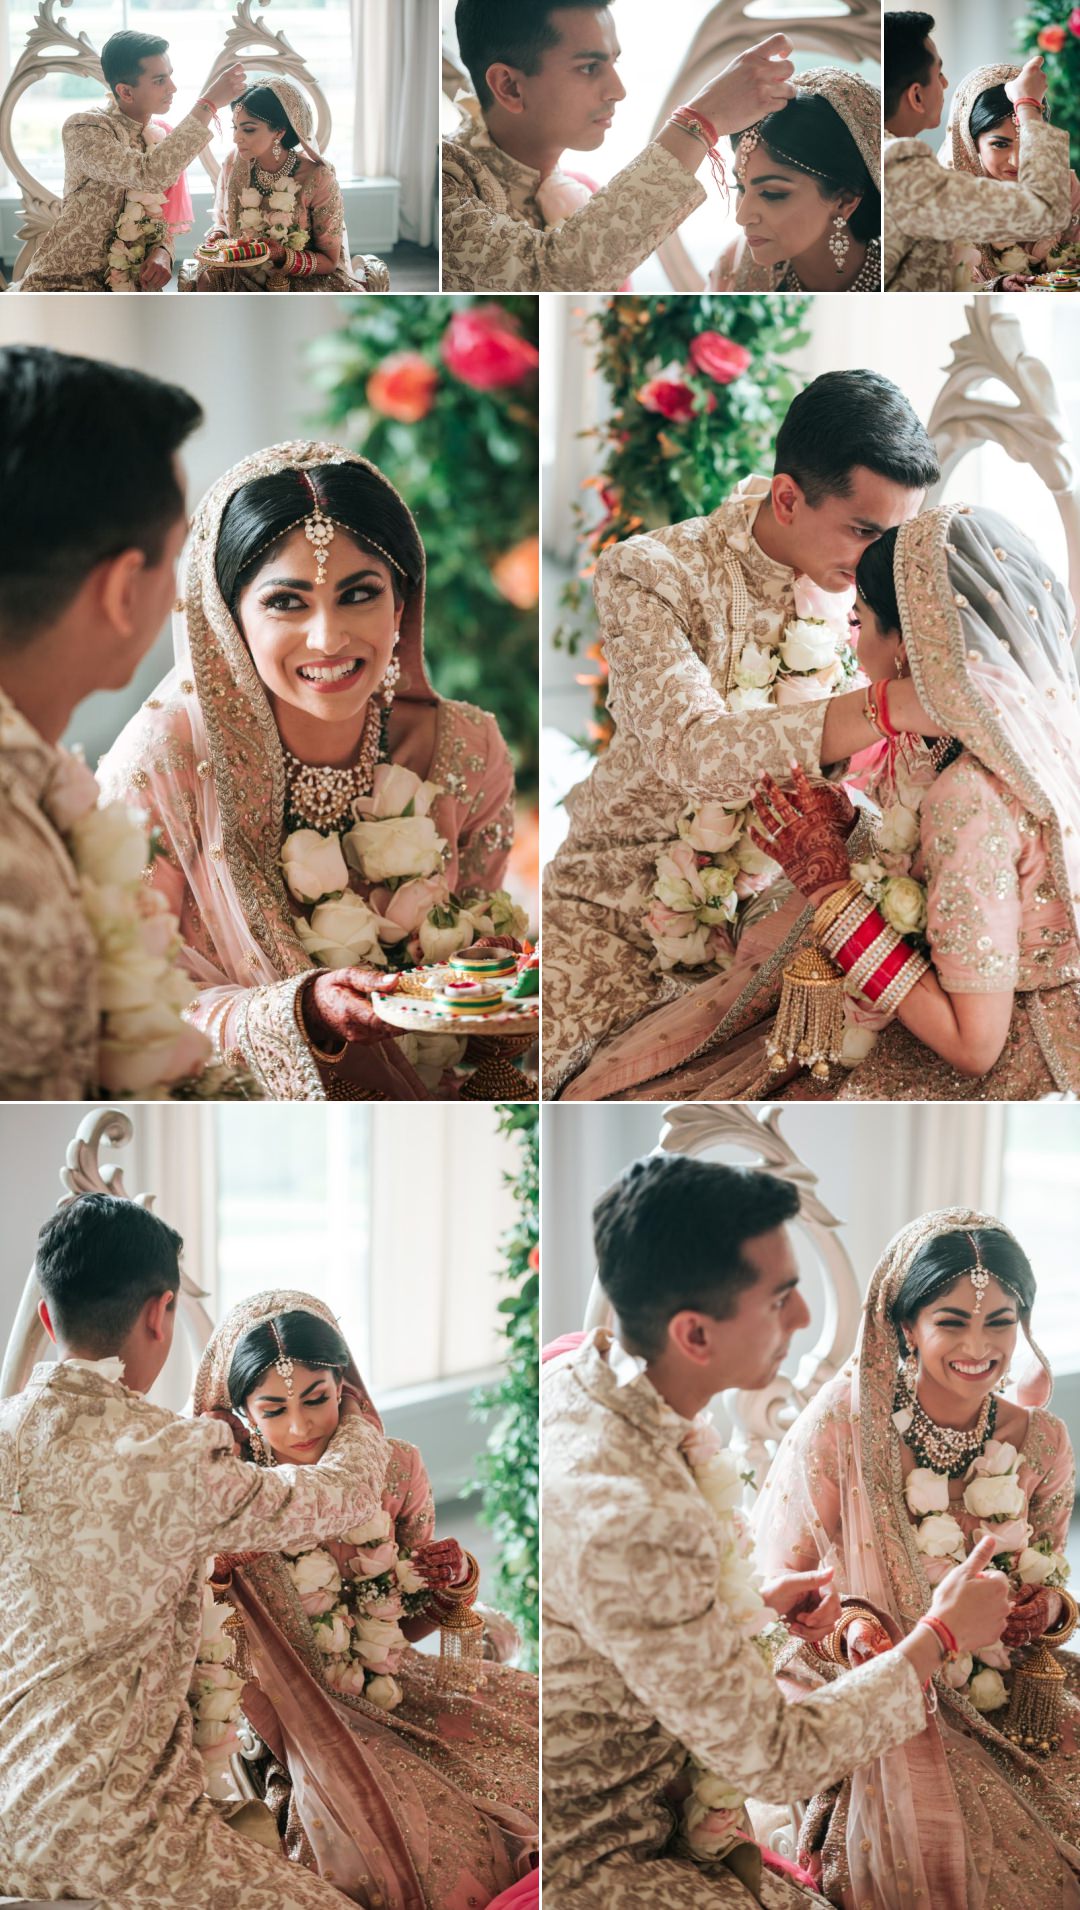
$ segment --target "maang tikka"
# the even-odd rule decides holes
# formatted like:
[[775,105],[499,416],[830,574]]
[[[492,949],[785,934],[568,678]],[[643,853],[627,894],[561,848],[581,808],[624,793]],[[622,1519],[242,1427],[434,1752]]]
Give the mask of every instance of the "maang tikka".
[[316,566],[316,584],[321,585],[325,579],[328,548],[337,533],[334,521],[324,515],[318,495],[308,474],[304,471],[301,475],[311,494],[314,509],[303,521],[304,532],[314,551]]
[[276,1321],[271,1320],[270,1324],[278,1349],[278,1355],[273,1363],[276,1370],[284,1382],[287,1394],[291,1395],[293,1390],[294,1376],[294,1364],[291,1358],[286,1354]]
[[990,1273],[982,1264],[979,1246],[973,1234],[968,1230],[967,1236],[975,1252],[976,1262],[975,1267],[967,1270],[975,1291],[976,1297],[973,1311],[977,1315],[981,1310],[984,1296],[991,1277]]

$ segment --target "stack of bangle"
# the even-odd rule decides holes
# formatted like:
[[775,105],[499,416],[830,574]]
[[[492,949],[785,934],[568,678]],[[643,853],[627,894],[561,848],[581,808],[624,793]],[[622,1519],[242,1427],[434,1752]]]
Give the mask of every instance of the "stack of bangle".
[[474,1556],[466,1551],[464,1555],[469,1567],[465,1579],[455,1585],[442,1586],[432,1592],[427,1608],[437,1616],[447,1616],[456,1608],[462,1605],[472,1606],[476,1601],[480,1580],[480,1569]]
[[286,247],[283,268],[289,276],[305,277],[313,274],[315,267],[315,254],[309,251],[297,250]]
[[882,1012],[894,1013],[914,985],[930,969],[930,961],[887,923],[874,902],[854,878],[825,901],[814,914],[813,937],[818,946],[831,957],[846,978],[848,993],[857,993]]
[[293,998],[293,1013],[296,1026],[302,1038],[315,1059],[327,1066],[334,1066],[344,1058],[348,1048],[348,1041],[343,1041],[339,1050],[333,1053],[321,1050],[316,1044],[305,1023],[303,1009],[304,998],[314,976],[306,979],[295,991]]
[[1057,1587],[1057,1594],[1063,1605],[1063,1611],[1053,1627],[1046,1630],[1041,1636],[1040,1642],[1047,1645],[1060,1646],[1070,1639],[1080,1622],[1080,1608],[1075,1598],[1062,1587]]
[[717,151],[718,135],[716,128],[697,108],[689,106],[679,106],[669,117],[668,123],[678,127],[699,142],[707,152],[714,178],[726,195],[727,185],[722,162]]
[[880,1618],[869,1608],[852,1605],[846,1607],[831,1634],[826,1638],[814,1642],[813,1648],[821,1657],[843,1668],[847,1668],[851,1662],[844,1653],[843,1643],[846,1632],[855,1622],[862,1621],[880,1631],[884,1629]]

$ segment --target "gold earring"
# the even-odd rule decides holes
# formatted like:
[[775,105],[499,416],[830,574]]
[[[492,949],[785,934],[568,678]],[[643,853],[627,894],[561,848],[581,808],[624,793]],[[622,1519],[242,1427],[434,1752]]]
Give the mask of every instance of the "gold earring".
[[894,664],[895,672],[897,679],[902,679],[904,675],[905,665],[905,660],[899,651],[895,657]]
[[901,1364],[901,1373],[904,1384],[909,1393],[914,1395],[918,1379],[919,1365],[917,1352],[914,1346],[908,1345],[906,1357]]

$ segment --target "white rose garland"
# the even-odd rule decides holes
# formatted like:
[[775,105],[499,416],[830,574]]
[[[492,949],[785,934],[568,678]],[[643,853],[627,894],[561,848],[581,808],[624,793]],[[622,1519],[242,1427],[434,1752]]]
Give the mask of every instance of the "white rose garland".
[[[990,1535],[998,1542],[992,1568],[1006,1573],[1015,1590],[1025,1584],[1063,1587],[1070,1572],[1068,1563],[1047,1538],[1031,1546],[1032,1528],[1024,1516],[1027,1501],[1019,1481],[1020,1455],[1011,1443],[990,1439],[966,1472],[963,1499],[966,1511],[984,1521],[974,1535],[974,1541]],[[915,1467],[905,1479],[905,1498],[915,1526],[915,1541],[931,1584],[968,1556],[968,1540],[961,1525],[949,1511],[949,1476],[928,1467]],[[945,1682],[983,1712],[997,1710],[1007,1702],[1008,1692],[1000,1673],[1011,1668],[1010,1649],[999,1641],[975,1654],[964,1654],[941,1672]],[[903,1409],[893,1417],[901,1434],[905,1430],[911,1416]]]
[[134,290],[149,253],[157,246],[168,244],[168,229],[163,216],[165,194],[149,189],[131,189],[127,190],[107,256],[107,283],[111,292]]
[[[300,182],[293,176],[285,176],[266,198],[254,187],[242,188],[239,195],[241,236],[246,240],[274,243],[294,251],[306,249],[310,242],[310,228],[300,223],[296,211],[296,203],[300,190]],[[248,269],[265,272],[268,267]]]

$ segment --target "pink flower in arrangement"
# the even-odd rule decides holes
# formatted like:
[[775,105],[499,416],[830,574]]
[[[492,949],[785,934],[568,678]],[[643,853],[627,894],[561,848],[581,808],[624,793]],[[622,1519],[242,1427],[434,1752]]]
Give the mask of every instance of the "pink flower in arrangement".
[[388,355],[368,380],[366,395],[371,406],[383,415],[405,423],[415,423],[427,416],[432,407],[440,380],[438,370],[416,351],[404,351]]
[[521,334],[516,324],[500,305],[493,303],[454,314],[441,344],[443,359],[454,376],[474,389],[491,390],[514,387],[534,375],[539,365],[539,352]]
[[1080,7],[1076,7],[1071,12],[1068,24],[1070,32],[1076,37],[1080,37]]
[[690,361],[696,370],[710,377],[717,383],[726,385],[741,377],[751,365],[751,353],[744,347],[717,331],[707,331],[697,335],[692,341],[689,348]]
[[[1059,25],[1051,25],[1042,29],[1037,36],[1037,44],[1043,52],[1060,53],[1066,44],[1067,36],[1065,28]],[[1080,9],[1076,9],[1069,21],[1074,34],[1078,28],[1072,23],[1080,17]]]
[[693,418],[697,410],[695,394],[682,378],[680,368],[673,363],[644,384],[636,394],[638,401],[645,409],[658,414],[673,422],[686,422]]

